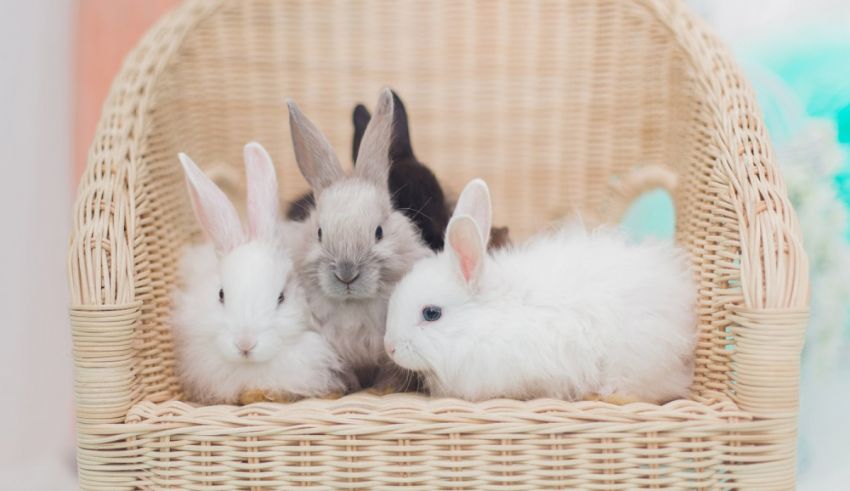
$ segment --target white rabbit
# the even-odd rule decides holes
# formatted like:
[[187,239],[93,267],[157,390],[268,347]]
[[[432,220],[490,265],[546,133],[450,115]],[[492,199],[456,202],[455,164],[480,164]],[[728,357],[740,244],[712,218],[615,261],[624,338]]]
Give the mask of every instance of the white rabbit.
[[466,185],[446,233],[446,249],[437,256],[420,260],[398,285],[389,302],[385,348],[398,365],[421,373],[432,394],[476,401],[501,397],[520,399],[551,397],[572,400],[594,398],[663,402],[686,395],[692,378],[692,356],[696,340],[695,285],[685,254],[672,245],[630,244],[610,230],[587,231],[579,225],[538,236],[519,248],[497,251],[489,257],[484,249],[492,223],[489,189],[479,178]]
[[386,304],[393,288],[416,260],[431,254],[423,242],[417,229],[402,212],[394,209],[388,188],[389,148],[392,136],[393,93],[387,88],[381,94],[373,117],[366,128],[358,153],[355,169],[349,176],[345,174],[333,149],[325,137],[301,112],[292,100],[288,100],[290,126],[296,160],[300,170],[311,186],[316,197],[316,206],[304,223],[306,231],[295,256],[299,275],[305,287],[312,312],[320,329],[343,359],[348,390],[353,391],[369,385],[379,392],[408,389],[411,375],[391,363],[382,347],[386,315]]
[[303,397],[332,395],[345,389],[340,376],[341,363],[329,343],[312,327],[303,291],[297,280],[285,241],[286,232],[292,232],[278,221],[278,198],[275,171],[269,155],[259,144],[249,143],[244,150],[248,189],[248,231],[244,230],[234,207],[222,191],[184,154],[179,155],[186,177],[195,213],[210,242],[187,249],[182,258],[181,271],[184,287],[175,292],[173,321],[179,374],[187,394],[193,400],[204,403],[223,403],[250,402],[258,398],[284,401]]

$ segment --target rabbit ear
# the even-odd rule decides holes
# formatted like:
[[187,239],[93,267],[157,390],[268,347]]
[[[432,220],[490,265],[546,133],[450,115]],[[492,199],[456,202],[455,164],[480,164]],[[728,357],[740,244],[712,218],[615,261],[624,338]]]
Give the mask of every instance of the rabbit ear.
[[357,156],[365,130],[371,118],[371,116],[367,108],[363,104],[358,104],[354,109],[352,117],[354,128],[354,132],[352,144],[352,161],[356,163]]
[[279,212],[278,184],[273,163],[268,153],[259,143],[251,142],[244,147],[244,156],[247,180],[247,207],[250,237],[254,239],[258,238],[269,239],[273,238],[278,220]]
[[178,156],[184,170],[193,207],[197,218],[202,228],[218,252],[226,253],[245,242],[245,236],[237,213],[231,202],[212,180],[208,178],[186,154],[180,153]]
[[447,251],[455,258],[457,267],[464,282],[471,287],[475,287],[482,268],[483,259],[485,254],[485,242],[477,224],[470,216],[463,215],[453,217],[449,223],[446,234]]
[[287,99],[291,135],[297,163],[302,174],[317,193],[343,177],[344,173],[337,156],[329,142],[319,130],[300,110],[292,99]]
[[409,131],[409,124],[405,106],[395,91],[391,91],[393,98],[393,117],[392,140],[390,146],[390,153],[391,161],[397,161],[404,158],[414,157]]
[[455,216],[467,215],[473,219],[478,226],[483,236],[484,244],[488,243],[492,224],[492,207],[489,189],[485,181],[479,178],[475,178],[466,185],[459,198],[454,213]]
[[388,186],[388,178],[390,162],[389,151],[392,135],[393,111],[393,96],[390,89],[384,89],[380,96],[373,115],[364,133],[356,160],[355,174],[384,187]]

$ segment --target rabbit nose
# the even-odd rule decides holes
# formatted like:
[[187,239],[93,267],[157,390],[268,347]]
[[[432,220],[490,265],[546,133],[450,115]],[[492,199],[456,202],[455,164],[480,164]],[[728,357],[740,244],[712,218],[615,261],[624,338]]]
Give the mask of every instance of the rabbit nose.
[[385,341],[384,344],[385,349],[388,354],[392,356],[395,353],[396,349],[393,343],[389,342],[390,341]]
[[257,343],[257,338],[248,336],[243,336],[236,340],[234,344],[244,357],[248,357],[251,351],[256,347]]
[[335,276],[342,284],[349,285],[355,281],[359,276],[359,271],[352,262],[341,262],[336,267],[334,271]]

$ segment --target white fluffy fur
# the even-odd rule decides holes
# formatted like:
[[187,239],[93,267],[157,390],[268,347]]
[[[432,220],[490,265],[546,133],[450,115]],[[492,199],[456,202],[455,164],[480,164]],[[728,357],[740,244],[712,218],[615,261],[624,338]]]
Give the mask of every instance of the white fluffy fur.
[[[304,296],[292,272],[292,264],[284,250],[274,243],[254,241],[241,246],[219,260],[210,243],[186,249],[182,259],[181,273],[185,287],[175,292],[173,321],[180,375],[188,396],[193,400],[204,403],[236,403],[241,393],[248,389],[260,389],[305,397],[326,395],[344,388],[337,372],[342,368],[337,355],[326,341],[311,325]],[[243,335],[256,336],[257,344],[249,359],[242,356],[235,344]],[[218,291],[221,286],[226,293],[225,304],[218,303]],[[286,299],[278,307],[276,298],[282,289]]]
[[[183,287],[175,291],[173,321],[179,374],[189,398],[202,403],[236,403],[243,391],[257,389],[288,396],[319,396],[343,390],[340,359],[329,344],[313,327],[302,288],[296,278],[288,246],[294,233],[300,233],[298,225],[276,223],[277,186],[271,161],[259,145],[251,144],[246,149],[249,190],[250,238],[240,231],[225,236],[242,236],[241,243],[223,246],[206,229],[211,226],[219,230],[240,224],[213,222],[221,219],[216,213],[207,213],[201,223],[214,242],[189,248],[183,254],[180,271]],[[225,208],[223,193],[194,194],[196,211]],[[214,184],[186,157],[183,165],[192,171],[189,178],[190,189],[200,184],[210,189]],[[224,291],[224,301],[220,301],[219,290]]]
[[[420,260],[398,285],[389,302],[386,338],[388,349],[395,349],[393,359],[402,367],[422,372],[432,394],[476,401],[499,397],[523,399],[553,397],[574,400],[592,395],[633,397],[644,401],[663,402],[686,395],[692,378],[692,356],[696,339],[695,288],[686,255],[671,244],[631,244],[611,230],[588,231],[577,225],[540,235],[518,249],[497,251],[491,257],[483,253],[477,276],[465,281],[457,254],[449,245],[438,256]],[[430,305],[442,307],[442,317],[433,323],[422,320],[422,307]]]

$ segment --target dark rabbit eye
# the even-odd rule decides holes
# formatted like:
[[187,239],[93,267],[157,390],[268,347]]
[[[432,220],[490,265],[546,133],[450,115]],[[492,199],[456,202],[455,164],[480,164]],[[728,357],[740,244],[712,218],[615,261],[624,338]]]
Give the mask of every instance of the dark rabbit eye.
[[224,302],[224,294],[223,289],[220,289],[218,293],[218,296],[219,302],[223,304]]
[[278,305],[282,304],[283,303],[285,299],[283,290],[279,295],[277,301]]
[[422,319],[428,322],[433,322],[441,319],[442,311],[441,307],[435,306],[425,306],[422,311]]
[[322,237],[322,231],[321,227],[319,227],[317,233],[318,239],[321,243]]
[[375,235],[376,241],[380,241],[383,237],[383,231],[381,226],[379,225],[376,230],[375,233]]

